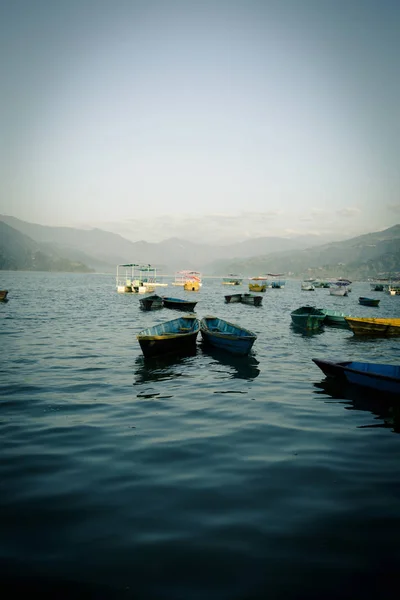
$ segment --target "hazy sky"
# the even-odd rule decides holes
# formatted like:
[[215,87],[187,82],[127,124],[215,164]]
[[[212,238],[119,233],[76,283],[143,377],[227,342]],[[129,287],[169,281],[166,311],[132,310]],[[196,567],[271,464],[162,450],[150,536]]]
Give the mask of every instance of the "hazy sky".
[[400,2],[396,0],[216,0],[212,1],[134,0],[3,0],[0,4],[0,171],[1,184],[0,213],[39,223],[53,225],[96,226],[118,232],[133,240],[157,241],[175,235],[202,241],[313,232],[328,237],[347,236],[400,223]]

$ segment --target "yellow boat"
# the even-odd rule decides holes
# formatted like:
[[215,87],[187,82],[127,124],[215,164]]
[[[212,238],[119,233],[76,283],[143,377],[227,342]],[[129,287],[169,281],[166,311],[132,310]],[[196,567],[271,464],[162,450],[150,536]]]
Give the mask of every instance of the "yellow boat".
[[267,284],[265,283],[249,283],[249,291],[254,292],[265,292],[267,287]]
[[368,335],[391,336],[400,336],[400,318],[365,318],[347,317],[344,318],[355,335]]
[[184,283],[184,290],[189,291],[199,291],[200,287],[200,282],[195,280],[189,280]]

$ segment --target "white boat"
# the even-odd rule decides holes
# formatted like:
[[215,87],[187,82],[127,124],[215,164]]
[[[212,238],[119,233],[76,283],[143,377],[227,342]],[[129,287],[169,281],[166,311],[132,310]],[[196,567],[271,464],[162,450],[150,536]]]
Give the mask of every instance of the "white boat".
[[330,290],[330,295],[337,296],[348,296],[348,292],[350,291],[349,285],[351,284],[351,281],[344,279],[340,279],[333,283],[332,283],[329,292]]
[[315,286],[311,283],[309,283],[305,281],[301,283],[301,290],[304,291],[313,291],[315,290]]
[[131,263],[127,264],[121,264],[117,265],[116,282],[117,293],[146,293],[146,288],[140,280],[138,273],[139,268],[140,270],[140,265],[135,263]]

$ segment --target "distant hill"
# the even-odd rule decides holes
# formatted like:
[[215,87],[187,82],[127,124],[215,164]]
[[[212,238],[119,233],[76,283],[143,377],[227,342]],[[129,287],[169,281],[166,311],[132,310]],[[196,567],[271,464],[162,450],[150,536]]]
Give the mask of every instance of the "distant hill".
[[[114,272],[116,265],[127,262],[150,263],[158,266],[164,272],[172,273],[177,270],[186,269],[203,270],[205,265],[216,259],[227,259],[248,257],[285,250],[293,250],[310,246],[310,236],[305,236],[294,239],[271,237],[254,238],[227,245],[210,245],[178,238],[169,238],[157,243],[142,241],[131,242],[120,235],[98,229],[85,230],[67,227],[54,227],[25,222],[14,217],[2,215],[1,220],[41,244],[46,244],[48,252],[57,252],[74,261],[80,261],[99,271]],[[318,243],[316,235],[312,243]]]
[[297,276],[318,276],[322,277],[344,275],[360,278],[373,277],[383,272],[392,273],[400,270],[400,225],[396,225],[383,231],[371,233],[347,240],[294,251],[278,252],[240,260],[222,261],[215,261],[206,267],[208,273],[219,274],[229,271],[240,272],[247,275],[271,272],[279,272],[292,273]]
[[89,272],[92,270],[84,264],[78,261],[72,261],[61,256],[53,252],[48,252],[40,244],[0,220],[0,270],[22,270],[80,272]]

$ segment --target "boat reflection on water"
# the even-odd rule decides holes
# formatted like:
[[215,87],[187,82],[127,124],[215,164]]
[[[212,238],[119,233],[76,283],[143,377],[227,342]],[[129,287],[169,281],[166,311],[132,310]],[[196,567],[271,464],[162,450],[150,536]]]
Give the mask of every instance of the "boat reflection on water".
[[240,379],[253,380],[260,374],[259,361],[251,354],[243,356],[239,355],[234,355],[214,347],[213,347],[201,343],[201,349],[204,356],[212,358],[212,360],[209,364],[210,367],[217,365],[221,365],[227,368],[223,369],[224,377],[229,377],[233,379],[239,378]]
[[322,381],[314,383],[315,393],[328,396],[333,400],[343,405],[346,410],[364,411],[369,412],[382,422],[369,425],[362,425],[358,428],[391,428],[393,432],[400,433],[400,405],[396,400],[393,394],[378,392],[359,386],[353,385],[345,381],[340,381],[326,376]]
[[138,356],[135,361],[135,384],[169,380],[182,376],[182,367],[189,366],[193,359],[197,353],[197,346],[193,349],[183,354],[176,355],[172,354],[164,356],[160,356],[149,358],[142,356]]
[[311,329],[306,329],[291,322],[290,326],[292,333],[303,336],[304,337],[312,337],[316,335],[320,335],[324,333],[324,328],[322,327],[318,329],[313,330]]

